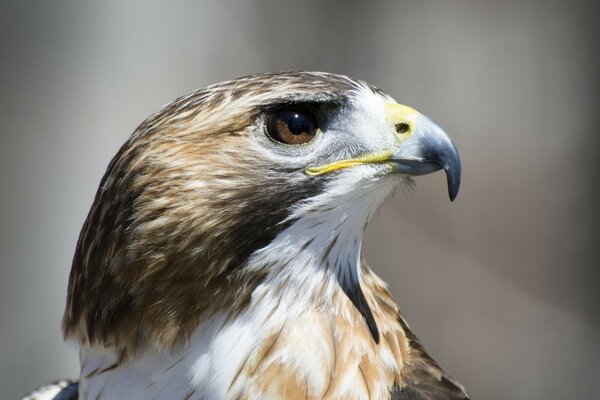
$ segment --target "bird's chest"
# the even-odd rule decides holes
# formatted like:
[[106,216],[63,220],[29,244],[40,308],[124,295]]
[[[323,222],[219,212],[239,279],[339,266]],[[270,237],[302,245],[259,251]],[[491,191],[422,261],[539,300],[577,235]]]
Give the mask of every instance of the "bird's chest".
[[279,318],[274,313],[267,323],[259,316],[246,313],[231,321],[222,316],[216,316],[198,328],[188,345],[180,349],[168,352],[147,354],[119,363],[118,355],[102,350],[88,348],[81,351],[81,365],[80,399],[171,399],[175,398],[194,399],[345,399],[386,398],[392,385],[399,380],[404,354],[404,342],[387,326],[382,327],[382,339],[378,345],[374,343],[366,326],[346,309],[334,314],[309,309],[298,315]]

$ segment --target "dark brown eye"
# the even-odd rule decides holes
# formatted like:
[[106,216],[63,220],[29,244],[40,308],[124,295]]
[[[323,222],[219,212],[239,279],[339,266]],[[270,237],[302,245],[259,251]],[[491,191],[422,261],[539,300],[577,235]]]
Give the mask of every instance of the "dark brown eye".
[[304,108],[294,106],[279,110],[272,114],[268,119],[267,128],[268,134],[275,140],[287,144],[302,144],[310,142],[315,136],[317,129],[314,117]]

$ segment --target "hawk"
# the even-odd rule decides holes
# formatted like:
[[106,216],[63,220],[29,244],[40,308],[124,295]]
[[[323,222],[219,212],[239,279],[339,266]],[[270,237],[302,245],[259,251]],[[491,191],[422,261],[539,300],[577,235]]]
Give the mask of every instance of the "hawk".
[[45,387],[29,398],[85,399],[468,399],[466,392],[428,355],[400,313],[384,282],[372,271],[360,253],[364,228],[379,206],[397,190],[412,187],[412,177],[444,169],[451,201],[456,197],[460,183],[460,159],[451,139],[431,120],[369,84],[340,75],[315,72],[288,72],[254,75],[213,85],[177,99],[142,123],[112,159],[101,182],[78,241],[71,270],[63,328],[65,338],[79,345],[81,369],[78,383],[62,382]]

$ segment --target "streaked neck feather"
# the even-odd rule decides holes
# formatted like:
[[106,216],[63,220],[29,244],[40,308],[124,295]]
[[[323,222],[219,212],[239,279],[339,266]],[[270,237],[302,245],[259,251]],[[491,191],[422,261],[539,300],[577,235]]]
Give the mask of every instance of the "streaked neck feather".
[[[226,310],[220,310],[202,323],[183,347],[139,354],[133,359],[121,360],[118,350],[82,347],[80,355],[82,365],[80,391],[81,399],[143,398],[148,399],[228,399],[232,398],[265,399],[297,398],[368,399],[388,398],[391,388],[402,383],[405,364],[409,355],[407,338],[400,322],[397,308],[385,285],[360,258],[363,228],[390,191],[374,185],[348,197],[345,193],[332,190],[295,210],[290,217],[294,222],[270,244],[253,255],[248,262],[248,271],[268,269],[266,277],[254,292],[249,306],[234,316]],[[364,310],[357,306],[348,288],[358,288],[377,332],[377,341]]]

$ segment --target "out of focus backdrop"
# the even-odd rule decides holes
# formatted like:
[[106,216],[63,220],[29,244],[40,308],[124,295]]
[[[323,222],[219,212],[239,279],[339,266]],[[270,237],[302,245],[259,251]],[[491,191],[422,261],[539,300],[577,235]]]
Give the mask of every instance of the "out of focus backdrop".
[[599,7],[590,1],[378,1],[361,3],[346,1],[122,1],[83,2],[75,1],[13,1],[0,4],[0,398],[16,399],[35,386],[57,378],[78,376],[78,360],[74,347],[62,341],[60,327],[70,263],[80,229],[107,163],[140,121],[174,98],[209,84],[257,72],[288,70],[319,70],[346,74],[372,83],[436,120],[454,139],[463,157],[463,187],[456,202],[448,202],[443,174],[418,178],[415,192],[398,196],[383,207],[367,229],[365,251],[371,266],[387,280],[406,317],[434,357],[478,399],[600,399],[600,251],[599,160],[600,52]]

